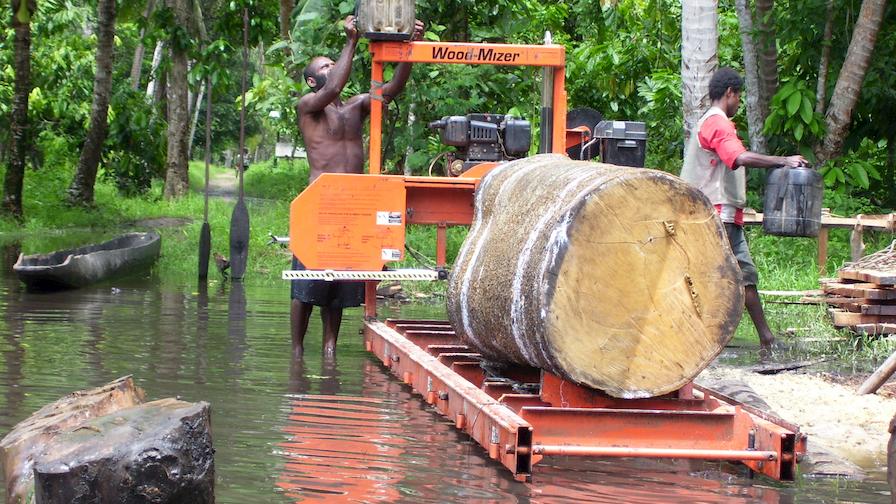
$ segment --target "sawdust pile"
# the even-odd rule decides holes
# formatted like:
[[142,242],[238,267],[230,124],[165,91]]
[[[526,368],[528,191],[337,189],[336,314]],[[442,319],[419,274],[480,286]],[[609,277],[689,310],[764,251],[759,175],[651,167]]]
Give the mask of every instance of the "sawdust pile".
[[734,380],[744,382],[763,398],[780,417],[797,424],[809,437],[809,443],[825,447],[832,452],[865,468],[886,466],[886,451],[889,438],[888,425],[896,410],[896,399],[870,395],[860,395],[852,388],[829,382],[819,376],[808,374],[781,373],[776,375],[759,375],[748,370],[726,367],[714,367],[704,371],[697,380],[703,382]]

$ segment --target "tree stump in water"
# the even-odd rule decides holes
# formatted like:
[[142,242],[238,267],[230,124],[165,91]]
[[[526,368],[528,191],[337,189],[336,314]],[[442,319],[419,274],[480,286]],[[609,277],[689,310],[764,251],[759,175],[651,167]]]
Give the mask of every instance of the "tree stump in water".
[[502,165],[484,177],[477,191],[474,223],[454,265],[448,292],[448,316],[458,334],[488,359],[534,366],[580,384],[621,398],[650,397],[674,391],[692,380],[718,354],[733,334],[744,308],[740,272],[721,223],[712,205],[696,188],[665,172],[569,160],[564,156],[546,155],[522,159]]
[[189,403],[170,398],[151,402],[91,420],[70,431],[60,434],[34,465],[36,503],[106,502],[127,503],[214,503],[214,468],[208,403]]
[[7,503],[14,504],[28,503],[33,489],[33,468],[36,456],[48,449],[52,449],[54,439],[61,432],[79,425],[92,418],[142,403],[144,398],[143,391],[135,386],[131,377],[127,376],[97,388],[73,393],[45,406],[20,423],[0,441],[0,463],[3,467],[6,485]]

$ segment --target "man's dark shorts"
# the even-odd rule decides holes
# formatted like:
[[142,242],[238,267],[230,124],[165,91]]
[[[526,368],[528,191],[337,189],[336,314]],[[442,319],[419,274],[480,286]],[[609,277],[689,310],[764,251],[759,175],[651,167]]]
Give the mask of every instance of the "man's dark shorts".
[[[360,306],[364,298],[364,282],[348,282],[317,280],[292,280],[291,285],[291,298],[313,305],[331,308],[343,308]],[[294,256],[292,266],[294,270],[304,270],[305,268]]]
[[743,227],[730,223],[724,223],[730,246],[737,260],[743,276],[743,284],[746,286],[754,286],[758,285],[758,272],[750,254]]

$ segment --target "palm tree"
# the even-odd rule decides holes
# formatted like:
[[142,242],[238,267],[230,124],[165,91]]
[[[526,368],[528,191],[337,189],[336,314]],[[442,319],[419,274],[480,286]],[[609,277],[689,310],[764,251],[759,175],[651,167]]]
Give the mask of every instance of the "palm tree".
[[717,0],[682,0],[682,65],[681,69],[683,110],[684,119],[685,137],[689,137],[694,126],[709,105],[708,84],[712,75],[718,67],[718,8]]
[[82,149],[76,173],[68,191],[68,200],[71,205],[91,205],[94,200],[94,188],[98,167],[108,130],[108,112],[112,82],[112,73],[114,49],[116,6],[116,0],[99,0],[97,7],[97,37],[96,66],[90,124],[85,143]]
[[886,6],[886,0],[863,0],[860,12],[853,30],[853,34],[830,101],[826,116],[826,134],[820,146],[816,148],[816,156],[819,163],[823,163],[840,154],[851,123],[851,116],[857,102],[881,25]]
[[11,111],[9,159],[5,175],[3,197],[0,203],[0,211],[17,218],[21,218],[23,214],[22,198],[28,137],[28,102],[31,89],[30,74],[30,56],[31,36],[30,21],[37,9],[36,0],[11,0],[11,22],[14,33],[13,49],[14,53],[14,72],[15,78]]

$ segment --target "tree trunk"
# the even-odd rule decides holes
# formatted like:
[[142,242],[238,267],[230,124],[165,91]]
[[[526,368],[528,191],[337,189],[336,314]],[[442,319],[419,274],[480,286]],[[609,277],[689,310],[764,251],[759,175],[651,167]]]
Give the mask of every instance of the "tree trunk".
[[685,138],[687,139],[699,118],[709,106],[708,87],[709,80],[718,67],[718,23],[717,0],[682,0],[682,92]]
[[115,22],[116,13],[115,8],[116,0],[99,0],[98,5],[97,49],[96,54],[96,70],[90,124],[85,143],[82,149],[76,173],[68,191],[68,203],[75,205],[92,205],[94,201],[94,189],[98,167],[108,130],[108,112],[111,89],[111,82],[114,52]]
[[773,12],[774,0],[756,0],[756,25],[759,35],[758,61],[760,80],[760,95],[759,104],[763,118],[768,116],[772,98],[777,91],[778,83],[776,36]]
[[147,85],[146,94],[147,98],[152,98],[154,103],[158,103],[157,96],[158,91],[157,90],[158,85],[156,80],[159,79],[158,70],[161,63],[161,59],[163,55],[164,42],[159,40],[156,44],[151,65],[150,80]]
[[97,388],[76,392],[45,406],[15,426],[0,442],[0,461],[4,471],[7,499],[8,503],[25,504],[34,484],[33,471],[36,457],[45,452],[53,452],[52,446],[59,433],[74,428],[92,418],[101,416],[142,403],[144,398],[144,392],[134,385],[132,378],[128,376],[119,379]]
[[760,85],[758,61],[756,47],[753,38],[753,28],[752,15],[749,4],[749,0],[736,0],[735,3],[739,22],[744,61],[746,85],[746,106],[748,127],[750,143],[750,149],[755,152],[767,153],[767,140],[763,131],[766,116],[760,106]]
[[200,109],[204,95],[205,89],[205,82],[201,82],[198,93],[196,93],[196,99],[191,109],[193,111],[188,140],[188,157],[192,158],[192,149],[194,138],[199,116]]
[[30,24],[31,18],[36,11],[36,2],[32,0],[11,0],[11,22],[14,33],[13,47],[14,57],[14,73],[15,77],[10,120],[10,137],[9,158],[5,175],[3,197],[0,203],[0,212],[21,219],[23,215],[23,204],[22,200],[26,158],[29,140],[28,129],[28,102],[31,89],[30,76],[30,55],[31,37]]
[[[170,43],[171,64],[168,72],[167,87],[167,105],[168,117],[166,173],[164,195],[167,199],[183,196],[188,190],[188,154],[189,114],[187,68],[188,59],[186,49]],[[168,0],[169,6],[174,12],[175,18],[180,26],[189,26],[189,10],[186,0]]]
[[697,190],[672,175],[658,171],[571,160],[564,156],[541,155],[507,163],[487,174],[477,190],[474,223],[456,261],[448,289],[448,317],[458,334],[488,360],[533,366],[588,387],[599,389],[615,397],[651,397],[674,391],[691,381],[723,348],[737,327],[744,305],[741,275],[720,220],[710,202]]
[[[295,8],[295,0],[280,0],[279,7],[279,16],[280,38],[285,41],[289,40],[289,33],[291,29],[291,17],[292,13]],[[285,50],[288,56],[290,50],[286,46]]]
[[203,402],[190,403],[170,398],[142,404],[87,421],[76,429],[61,434],[54,440],[52,452],[41,456],[34,469],[36,503],[65,504],[75,502],[118,502],[122,503],[155,502],[214,503],[214,463],[210,424],[209,405]]
[[[143,44],[143,39],[146,31],[145,27],[141,27],[137,44],[134,54],[130,77],[132,88],[136,90],[139,88],[141,77],[143,61],[145,52],[145,47]],[[148,21],[149,17],[153,13],[155,5],[155,0],[147,0],[145,9],[143,14],[144,22]]]
[[821,115],[825,113],[826,106],[827,86],[827,77],[830,60],[830,54],[832,39],[832,31],[834,7],[834,0],[828,0],[827,5],[826,19],[822,42],[822,54],[819,62],[818,77],[816,93],[816,101],[815,112]]
[[851,116],[861,91],[862,85],[874,48],[886,6],[886,0],[863,0],[861,9],[855,25],[846,57],[840,71],[830,102],[826,116],[826,133],[822,143],[816,154],[819,163],[823,163],[840,154],[851,123]]

